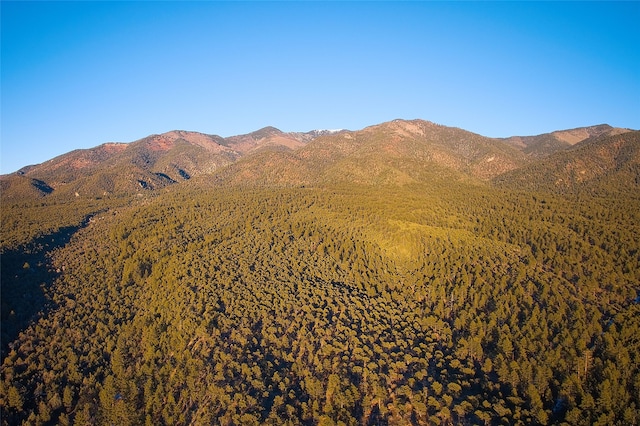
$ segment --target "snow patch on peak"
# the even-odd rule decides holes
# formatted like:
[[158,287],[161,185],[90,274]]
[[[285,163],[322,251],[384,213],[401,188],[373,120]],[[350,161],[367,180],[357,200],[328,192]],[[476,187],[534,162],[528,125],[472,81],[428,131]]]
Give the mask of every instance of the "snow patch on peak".
[[338,133],[343,131],[346,129],[316,129],[309,132],[307,132],[318,136]]

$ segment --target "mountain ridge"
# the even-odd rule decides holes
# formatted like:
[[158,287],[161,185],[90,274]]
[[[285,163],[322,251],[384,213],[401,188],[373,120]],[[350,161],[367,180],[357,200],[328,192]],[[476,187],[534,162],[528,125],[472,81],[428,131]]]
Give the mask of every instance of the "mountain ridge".
[[609,133],[597,135],[576,143],[570,149],[558,151],[536,162],[497,177],[494,181],[500,186],[515,186],[529,190],[542,190],[561,193],[580,191],[588,191],[602,194],[615,192],[636,193],[640,187],[640,130],[621,133]]
[[91,148],[74,150],[37,165],[26,166],[14,173],[0,176],[0,187],[5,199],[49,196],[53,194],[68,196],[99,196],[159,189],[199,176],[211,176],[217,183],[272,185],[304,185],[340,181],[373,184],[402,184],[450,178],[468,180],[507,182],[498,177],[545,159],[559,152],[567,152],[597,139],[606,139],[632,131],[604,124],[557,131],[533,136],[514,136],[507,138],[490,138],[460,128],[447,126],[420,119],[410,120],[397,119],[356,130],[314,130],[307,132],[284,132],[270,125],[247,134],[225,137],[193,131],[173,130],[160,134],[153,134],[130,143],[110,142]]
[[618,128],[605,124],[596,125],[563,130],[557,130],[547,133],[530,136],[513,136],[501,139],[508,143],[521,148],[529,155],[540,158],[551,154],[559,150],[568,148],[578,143],[582,142],[591,138],[603,135],[612,135],[619,134],[631,131],[631,129]]

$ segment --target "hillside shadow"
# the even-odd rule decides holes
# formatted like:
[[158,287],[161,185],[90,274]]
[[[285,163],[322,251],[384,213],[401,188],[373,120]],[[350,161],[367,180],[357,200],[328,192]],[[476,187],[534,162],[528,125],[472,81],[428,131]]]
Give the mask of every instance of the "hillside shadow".
[[47,290],[59,274],[52,269],[48,254],[57,248],[65,246],[76,232],[87,225],[92,215],[88,215],[79,225],[61,228],[55,232],[35,239],[26,245],[15,250],[8,250],[0,255],[1,335],[0,352],[2,359],[7,355],[10,345],[27,326],[39,316],[44,315],[53,307],[53,302],[47,297]]

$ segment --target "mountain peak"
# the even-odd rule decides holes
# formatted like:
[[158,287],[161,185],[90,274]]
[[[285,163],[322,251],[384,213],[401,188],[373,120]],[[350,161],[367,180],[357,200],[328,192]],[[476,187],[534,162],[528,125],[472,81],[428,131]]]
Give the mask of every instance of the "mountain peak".
[[614,128],[607,124],[599,124],[601,125],[590,126],[552,132],[551,134],[561,141],[573,145],[591,137],[597,136],[610,131]]
[[490,181],[510,171],[522,168],[558,153],[575,155],[576,149],[602,141],[606,142],[616,135],[624,135],[631,130],[615,128],[607,124],[558,131],[536,136],[513,137],[504,139],[489,138],[461,129],[418,119],[410,120],[397,119],[353,131],[338,129],[318,129],[307,132],[284,132],[270,125],[248,134],[224,138],[194,131],[176,130],[151,135],[130,143],[107,143],[91,149],[73,151],[38,165],[25,167],[12,175],[3,176],[2,187],[3,197],[20,198],[24,193],[39,196],[75,194],[96,196],[113,193],[137,193],[143,190],[157,189],[201,175],[218,173],[215,181],[231,183],[237,182],[273,185],[279,182],[292,185],[340,181],[362,183],[424,182],[441,177]]
[[252,137],[255,139],[261,139],[275,136],[283,134],[284,133],[280,130],[272,126],[269,126],[265,127],[250,133],[247,135]]
[[523,150],[527,154],[534,157],[543,158],[556,152],[567,149],[579,143],[584,143],[593,138],[604,136],[612,136],[632,131],[628,129],[615,128],[607,124],[598,124],[600,125],[589,126],[563,130],[558,130],[548,133],[532,136],[513,136],[502,140],[511,145]]
[[312,136],[316,137],[335,134],[338,133],[345,131],[345,129],[315,129],[305,133]]

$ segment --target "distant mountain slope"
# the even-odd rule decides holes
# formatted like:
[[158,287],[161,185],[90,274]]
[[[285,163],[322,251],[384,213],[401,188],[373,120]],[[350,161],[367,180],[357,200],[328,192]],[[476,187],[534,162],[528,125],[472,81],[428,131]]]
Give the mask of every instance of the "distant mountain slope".
[[590,138],[578,143],[570,149],[558,152],[546,158],[495,178],[496,185],[532,190],[542,190],[556,192],[574,192],[587,190],[591,192],[618,192],[637,193],[640,188],[640,130],[610,135],[607,131],[599,136]]
[[44,196],[55,193],[63,195],[94,196],[115,193],[129,193],[162,188],[198,175],[212,173],[217,169],[232,163],[245,154],[267,148],[295,149],[305,144],[306,134],[286,134],[274,128],[266,128],[253,133],[229,138],[186,131],[172,131],[162,134],[149,136],[131,143],[107,143],[94,148],[73,151],[38,165],[25,167],[16,173],[2,177],[0,187],[6,199],[18,199],[24,197]]
[[36,188],[41,196],[53,193],[65,195],[96,196],[113,193],[130,193],[141,190],[161,188],[177,181],[188,179],[193,174],[211,172],[216,168],[233,162],[239,156],[232,149],[220,145],[221,138],[193,132],[172,131],[161,135],[153,135],[128,144],[114,143],[104,144],[94,148],[72,151],[41,164],[23,169],[11,176],[3,177],[3,191],[8,198],[20,197],[25,186],[24,181],[35,182],[43,182],[51,189],[47,192]]
[[276,128],[269,126],[245,135],[234,136],[227,138],[222,144],[244,154],[257,151],[262,149],[269,148],[296,149],[305,145],[305,143],[314,139],[313,132],[303,133],[285,133]]
[[350,182],[371,184],[380,183],[401,183],[421,182],[444,178],[469,179],[489,179],[523,164],[526,158],[519,150],[499,140],[488,138],[460,129],[443,126],[421,120],[395,120],[356,131],[347,131],[321,136],[299,150],[286,153],[269,153],[259,156],[247,157],[216,174],[218,181],[240,184],[254,182],[260,184],[309,184],[331,182]]
[[600,185],[613,172],[627,170],[626,179],[635,179],[633,162],[615,166],[611,165],[611,154],[605,154],[594,147],[609,147],[609,141],[633,139],[631,131],[602,125],[559,131],[536,136],[514,137],[503,139],[489,138],[458,128],[444,126],[422,120],[394,120],[355,131],[319,131],[285,133],[273,127],[267,127],[248,134],[224,138],[219,136],[187,131],[173,131],[147,137],[131,143],[107,143],[94,148],[73,151],[38,165],[25,167],[16,173],[0,177],[0,189],[5,200],[51,196],[73,197],[84,196],[97,197],[112,194],[132,194],[159,189],[199,176],[218,185],[285,186],[314,185],[330,183],[393,184],[446,182],[451,179],[484,182],[493,180],[500,185],[511,185],[534,188],[565,189],[597,179]]
[[624,133],[630,131],[629,129],[615,128],[606,124],[598,125],[566,130],[561,130],[534,136],[515,136],[503,139],[505,142],[518,148],[531,157],[538,158],[545,157],[559,151],[565,150],[578,143],[591,138],[606,135],[612,135]]

